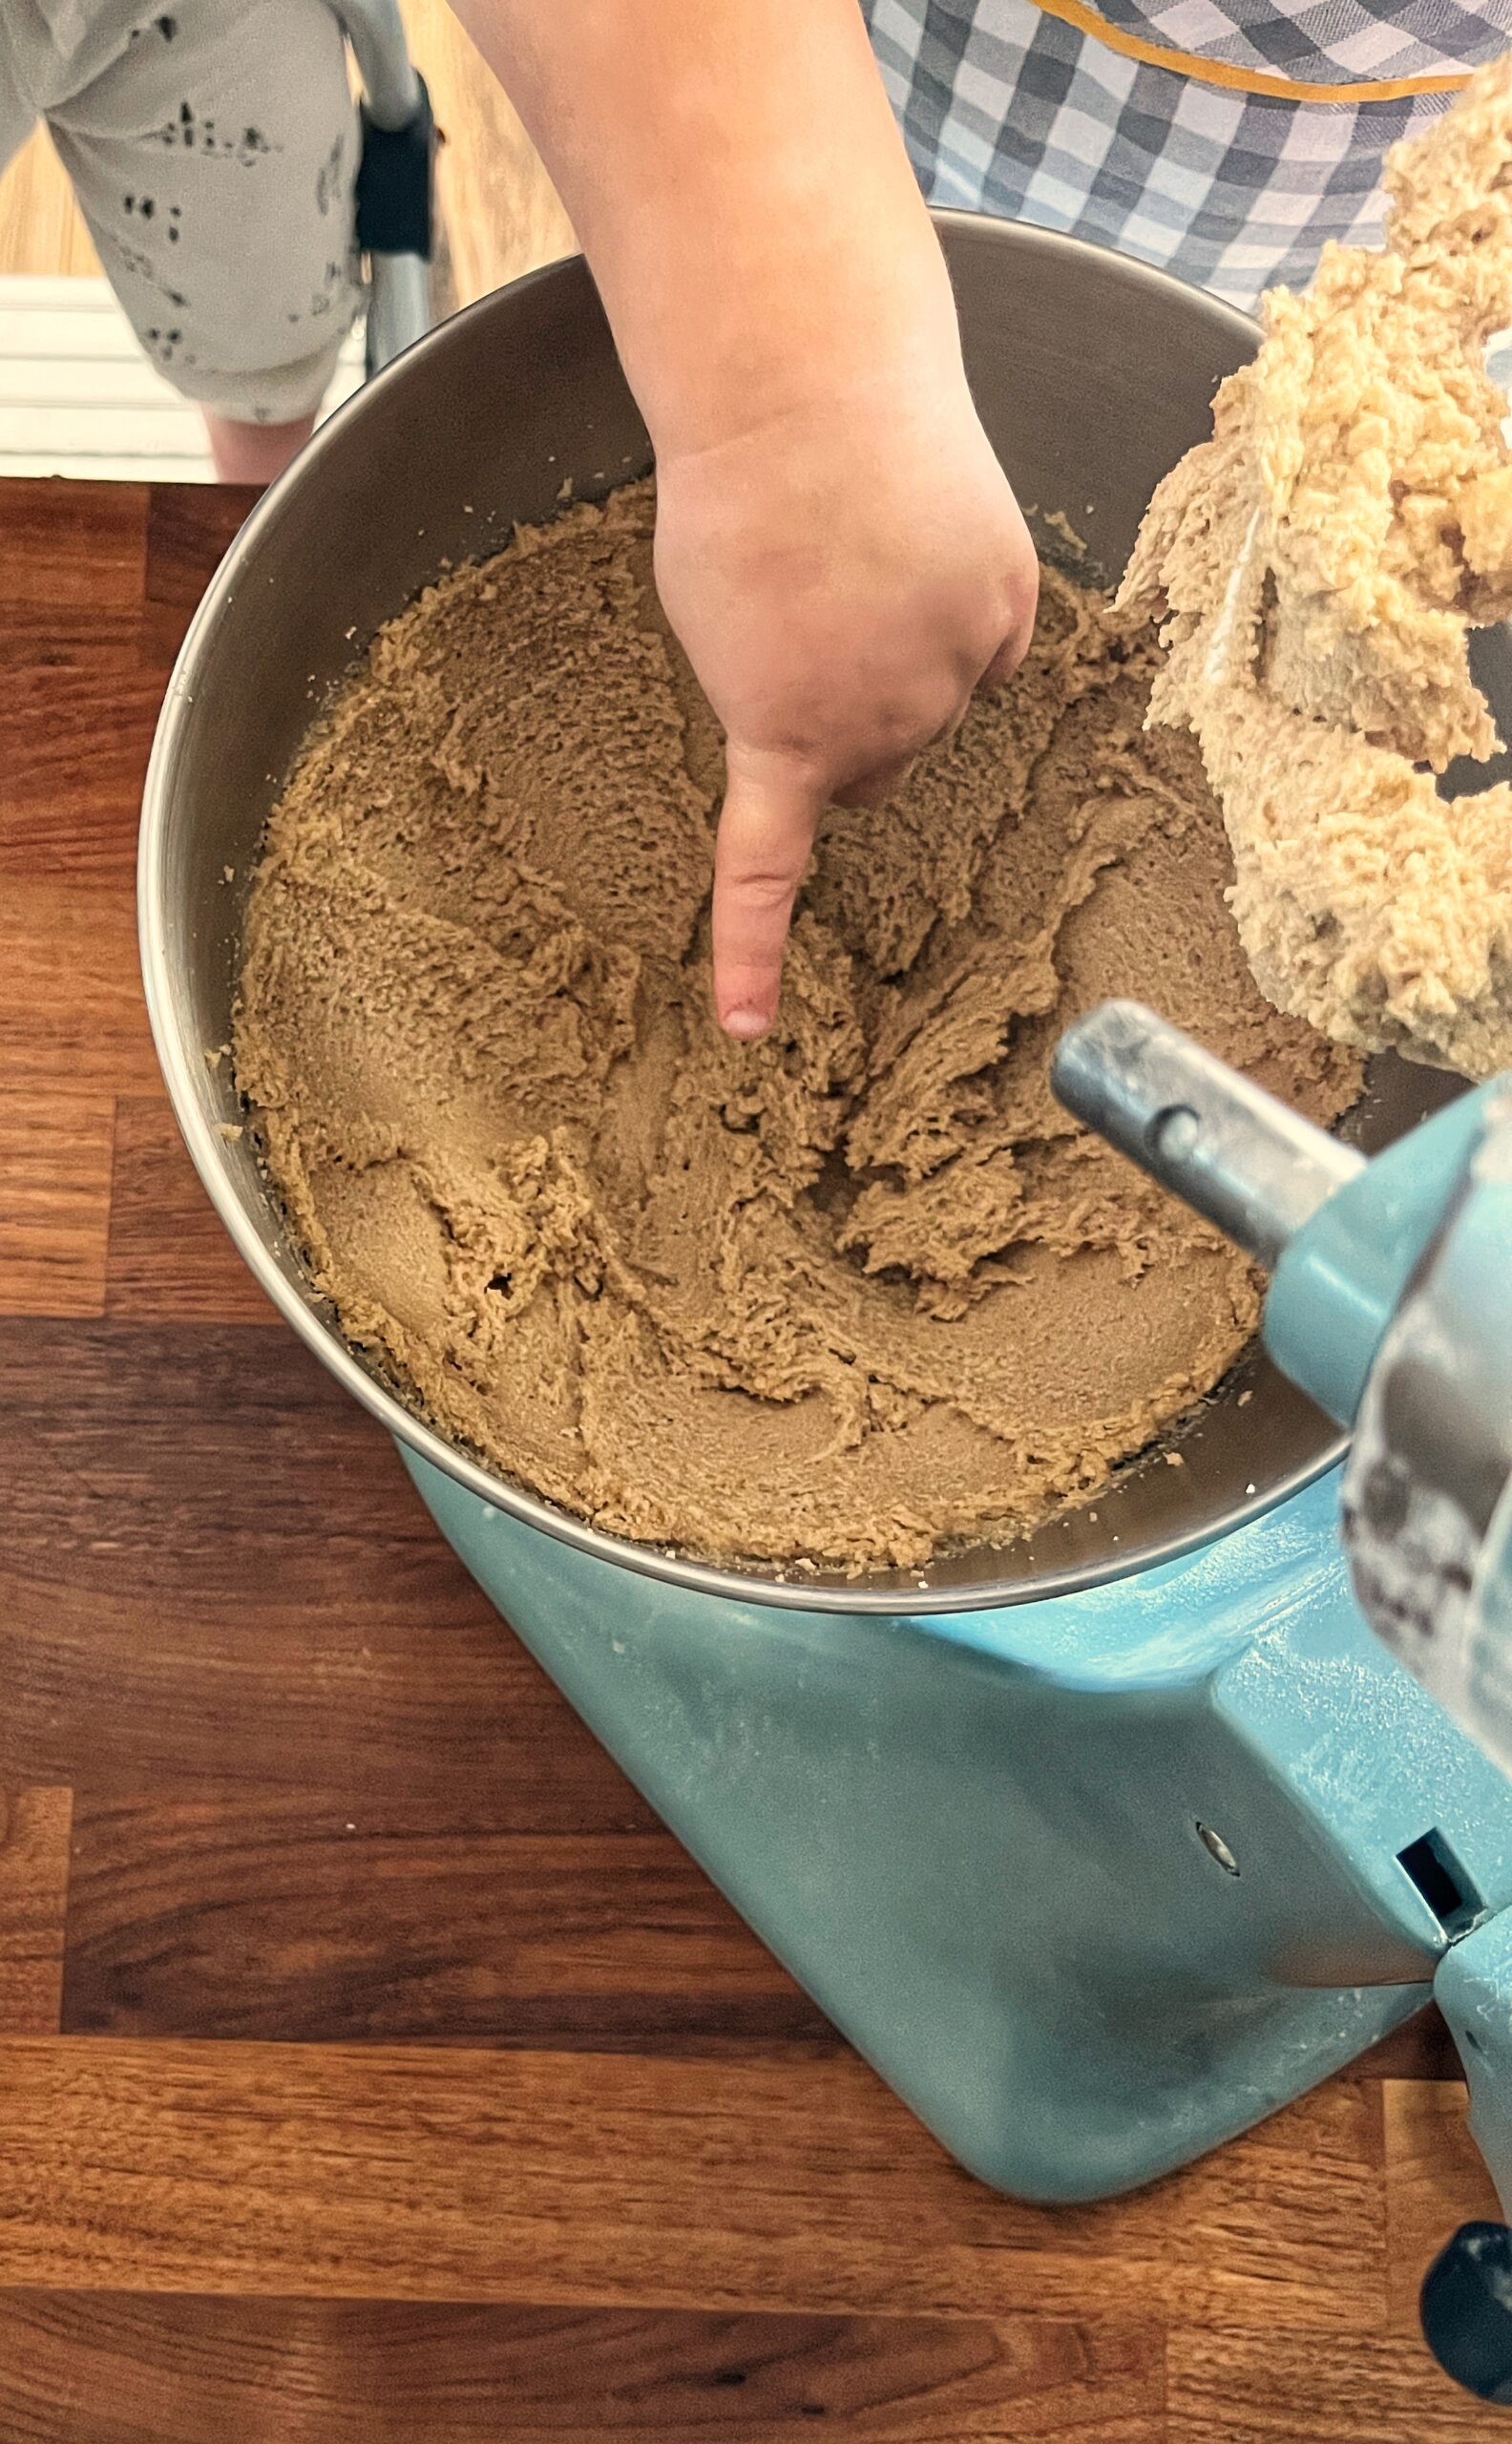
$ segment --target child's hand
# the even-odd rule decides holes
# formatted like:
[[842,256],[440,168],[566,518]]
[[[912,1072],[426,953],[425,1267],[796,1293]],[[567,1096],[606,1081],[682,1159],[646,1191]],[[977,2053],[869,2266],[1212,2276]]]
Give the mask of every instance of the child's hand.
[[1032,630],[1038,574],[1027,533],[970,403],[947,269],[851,0],[456,0],[536,137],[585,248],[655,450],[659,481],[658,578],[665,606],[728,737],[728,785],[716,862],[714,934],[717,1007],[733,1034],[759,1036],[773,1019],[789,912],[822,807],[836,794],[870,802],[886,794],[915,752],[958,720],[976,683],[1012,670]]
[[718,838],[713,919],[716,1005],[723,1024],[740,1038],[764,1034],[774,1015],[790,909],[826,803],[877,804],[895,787],[918,751],[956,725],[976,685],[1007,678],[1022,657],[1034,625],[1039,570],[1026,528],[957,371],[892,371],[710,448],[660,461],[656,573],[664,606],[727,736],[727,788]]

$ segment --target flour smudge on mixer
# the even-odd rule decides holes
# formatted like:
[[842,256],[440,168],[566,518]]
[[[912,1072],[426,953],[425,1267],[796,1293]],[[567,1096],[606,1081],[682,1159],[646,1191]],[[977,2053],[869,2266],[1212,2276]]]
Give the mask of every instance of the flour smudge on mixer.
[[1225,908],[1228,849],[1190,739],[1142,727],[1159,651],[1144,624],[1051,574],[1029,663],[925,760],[884,812],[830,812],[799,909],[777,1028],[757,1047],[725,1040],[711,1018],[706,915],[722,744],[651,586],[651,491],[642,484],[517,538],[499,558],[452,574],[385,631],[313,736],[272,820],[249,914],[235,1064],[293,1230],[351,1341],[368,1348],[437,1428],[514,1480],[612,1531],[716,1557],[864,1568],[922,1563],[946,1541],[1007,1537],[1097,1486],[1216,1384],[1256,1327],[1258,1288],[1244,1259],[1060,1111],[1046,1069],[1060,1026],[1109,993],[1142,997],[1317,1120],[1339,1114],[1359,1090],[1356,1061],[1261,1000]]

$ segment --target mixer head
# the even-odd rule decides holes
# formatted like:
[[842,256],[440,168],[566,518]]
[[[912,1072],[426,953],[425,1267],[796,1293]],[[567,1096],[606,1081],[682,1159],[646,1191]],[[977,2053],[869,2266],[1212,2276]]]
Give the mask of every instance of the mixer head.
[[1298,1116],[1140,1004],[1120,1001],[1097,1009],[1061,1038],[1052,1082],[1065,1106],[1276,1274],[1265,1318],[1268,1345],[1294,1380],[1355,1431],[1342,1490],[1341,1527],[1357,1599],[1373,1629],[1495,1759],[1512,1773],[1512,1076],[1481,1088],[1373,1163]]
[[1357,1595],[1371,1622],[1403,1660],[1505,1770],[1512,1771],[1512,1080],[1503,1080],[1487,1106],[1483,1134],[1451,1190],[1442,1223],[1382,1341],[1357,1414],[1343,1494],[1342,1526]]

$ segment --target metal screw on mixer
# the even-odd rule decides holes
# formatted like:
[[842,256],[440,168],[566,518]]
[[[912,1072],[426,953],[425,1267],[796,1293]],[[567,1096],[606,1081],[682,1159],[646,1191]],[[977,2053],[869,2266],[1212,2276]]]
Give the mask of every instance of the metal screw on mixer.
[[1197,1835],[1207,1852],[1225,1872],[1233,1877],[1238,1877],[1241,1871],[1237,1858],[1229,1845],[1221,1834],[1199,1820],[1194,1826]]

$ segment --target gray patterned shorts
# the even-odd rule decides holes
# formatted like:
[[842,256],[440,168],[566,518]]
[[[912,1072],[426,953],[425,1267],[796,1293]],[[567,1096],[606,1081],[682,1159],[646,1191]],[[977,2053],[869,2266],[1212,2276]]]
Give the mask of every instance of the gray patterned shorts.
[[181,393],[236,421],[290,423],[319,406],[359,300],[351,203],[359,140],[340,29],[323,0],[175,0],[167,10],[112,0],[0,0],[0,167],[44,116],[77,196],[104,269],[146,352]]

